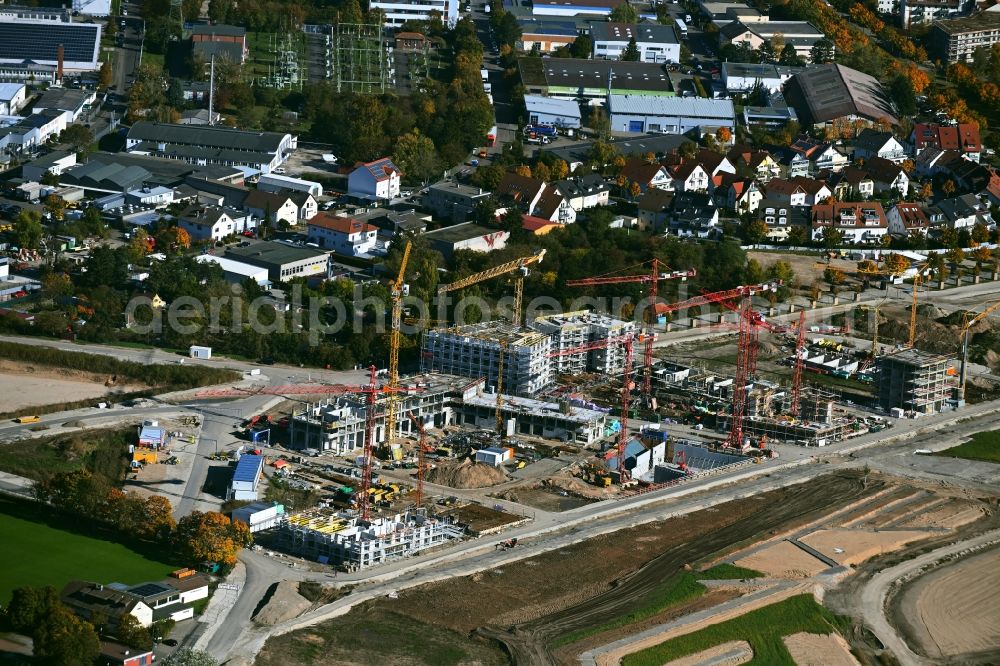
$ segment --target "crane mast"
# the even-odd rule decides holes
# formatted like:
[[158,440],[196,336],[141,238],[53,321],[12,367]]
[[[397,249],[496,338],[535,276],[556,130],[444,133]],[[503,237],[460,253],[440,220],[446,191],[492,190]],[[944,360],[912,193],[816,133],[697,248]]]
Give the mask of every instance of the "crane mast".
[[400,331],[404,277],[412,245],[408,239],[401,259],[397,279],[392,283],[391,296],[392,300],[389,365],[388,370],[390,391],[388,395],[388,402],[386,416],[386,431],[385,444],[388,449],[396,437],[397,417],[399,406],[399,397],[398,393],[399,377],[398,360],[400,344]]

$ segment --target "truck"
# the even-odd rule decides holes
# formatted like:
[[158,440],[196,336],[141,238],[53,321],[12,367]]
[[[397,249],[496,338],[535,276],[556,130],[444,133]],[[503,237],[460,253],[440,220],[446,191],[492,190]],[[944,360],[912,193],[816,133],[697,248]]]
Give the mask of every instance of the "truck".
[[525,125],[524,132],[525,135],[534,134],[540,136],[554,137],[557,136],[557,130],[554,126],[534,124]]

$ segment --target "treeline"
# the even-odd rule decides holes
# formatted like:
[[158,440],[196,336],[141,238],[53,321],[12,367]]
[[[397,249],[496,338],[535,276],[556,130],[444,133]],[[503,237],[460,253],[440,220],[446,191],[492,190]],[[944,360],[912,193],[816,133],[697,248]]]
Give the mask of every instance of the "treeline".
[[113,357],[94,354],[71,352],[45,347],[6,342],[0,342],[0,357],[27,364],[37,364],[116,376],[120,380],[129,379],[162,389],[177,390],[213,385],[238,380],[241,375],[233,370],[207,367],[163,364],[145,364],[117,359]]

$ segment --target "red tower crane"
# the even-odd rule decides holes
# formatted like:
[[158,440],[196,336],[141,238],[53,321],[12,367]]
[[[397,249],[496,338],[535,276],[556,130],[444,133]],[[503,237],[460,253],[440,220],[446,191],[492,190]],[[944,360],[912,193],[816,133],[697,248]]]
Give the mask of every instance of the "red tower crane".
[[804,363],[805,339],[806,326],[805,325],[805,310],[801,310],[799,318],[797,340],[795,348],[795,362],[793,378],[792,393],[791,414],[797,417],[799,413],[802,376]]
[[[655,308],[659,281],[678,279],[685,280],[698,274],[694,269],[683,271],[661,272],[659,260],[655,258],[651,260],[651,271],[645,274],[623,275],[607,275],[566,281],[566,286],[591,286],[611,284],[638,283],[647,284],[647,295],[650,309],[651,325],[655,322],[656,313]],[[651,396],[652,363],[654,337],[651,333],[646,336],[644,343],[644,362],[643,395]]]
[[[717,303],[739,312],[739,331],[737,365],[733,386],[732,417],[732,425],[725,444],[730,447],[742,449],[744,424],[747,398],[747,386],[755,373],[757,354],[759,329],[782,330],[767,323],[763,315],[753,309],[753,295],[776,289],[783,283],[777,280],[771,282],[754,285],[746,285],[723,291],[704,294],[676,303],[667,305],[664,311],[675,311],[711,303]],[[732,301],[738,301],[738,306],[733,306]]]
[[[621,396],[621,405],[620,428],[617,440],[617,461],[620,483],[628,481],[630,476],[624,465],[625,459],[625,451],[629,437],[628,424],[631,393],[631,376],[633,361],[633,344],[636,336],[630,335],[612,337],[578,346],[548,353],[547,357],[555,357],[587,352],[600,349],[604,349],[621,343],[624,348],[624,355]],[[644,336],[639,336],[639,341],[644,341]]]
[[416,490],[416,504],[418,508],[422,505],[424,477],[426,468],[426,459],[425,454],[432,450],[427,444],[424,424],[412,412],[408,412],[407,415],[416,428],[418,433],[418,449],[417,483]]

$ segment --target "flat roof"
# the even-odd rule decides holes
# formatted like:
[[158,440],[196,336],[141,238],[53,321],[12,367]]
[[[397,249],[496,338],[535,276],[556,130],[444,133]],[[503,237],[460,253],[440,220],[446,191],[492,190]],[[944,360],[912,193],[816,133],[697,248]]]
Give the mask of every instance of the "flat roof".
[[796,67],[784,66],[766,63],[750,63],[724,62],[722,66],[723,71],[729,76],[735,76],[747,78],[769,78],[780,79],[784,77],[789,77],[796,74],[804,69],[803,67]]
[[656,115],[711,119],[726,118],[734,118],[734,107],[731,100],[719,100],[699,98],[669,97],[642,95],[619,95],[611,94],[608,100],[609,113],[616,114]]
[[57,52],[60,45],[64,47],[64,60],[68,66],[74,63],[95,63],[98,57],[101,28],[98,24],[21,20],[17,21],[0,21],[0,61],[21,63],[28,61],[47,63],[57,61]]
[[483,226],[472,222],[466,222],[426,232],[423,236],[429,239],[450,243],[454,243],[468,240],[490,234],[496,233],[500,230]]
[[933,22],[933,26],[948,34],[955,34],[971,32],[976,32],[995,29],[1000,26],[1000,12],[994,12],[986,11],[970,17],[941,20],[937,20]]
[[524,95],[524,101],[526,109],[529,113],[534,112],[571,118],[581,118],[580,105],[576,101],[558,99],[536,95]]
[[217,265],[225,272],[248,277],[255,278],[263,273],[266,278],[267,269],[265,268],[228,258],[214,255],[198,255],[194,259],[200,263],[212,263]]
[[230,247],[226,249],[226,255],[258,262],[277,265],[324,257],[329,258],[327,253],[317,249],[299,246],[273,241],[264,241],[262,242],[254,243],[247,247]]
[[140,121],[134,124],[128,132],[128,140],[135,141],[162,142],[193,146],[205,149],[217,148],[266,153],[276,152],[288,135],[276,132],[265,132],[247,131],[218,126],[192,125]]
[[255,482],[260,471],[263,465],[263,456],[248,454],[243,454],[237,463],[233,478],[233,482]]
[[539,58],[523,57],[518,59],[519,68],[524,85],[528,85],[568,88],[594,88],[606,90],[609,86],[613,89],[625,89],[659,91],[668,91],[672,89],[670,79],[663,66],[655,63],[616,61],[599,59],[587,60],[568,58]]
[[637,42],[675,44],[679,42],[672,26],[652,23],[627,24],[614,22],[597,22],[592,25],[592,35],[593,41],[623,41],[627,42],[634,37]]

